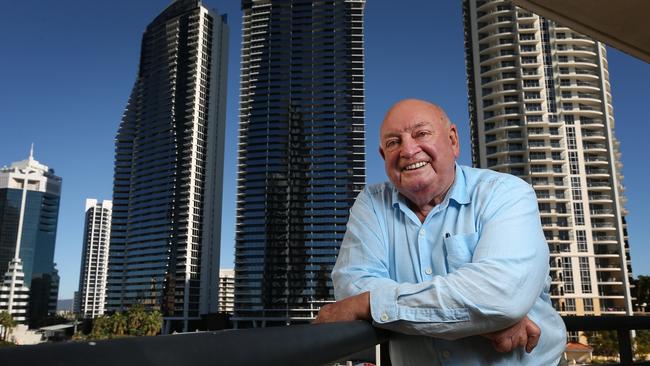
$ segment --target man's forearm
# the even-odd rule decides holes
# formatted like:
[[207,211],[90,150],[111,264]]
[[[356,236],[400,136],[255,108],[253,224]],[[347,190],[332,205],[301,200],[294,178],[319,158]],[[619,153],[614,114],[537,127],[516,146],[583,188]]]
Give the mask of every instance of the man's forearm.
[[320,310],[315,323],[323,323],[358,320],[371,320],[370,307],[369,292],[365,292],[360,294],[349,297],[340,301],[323,306]]

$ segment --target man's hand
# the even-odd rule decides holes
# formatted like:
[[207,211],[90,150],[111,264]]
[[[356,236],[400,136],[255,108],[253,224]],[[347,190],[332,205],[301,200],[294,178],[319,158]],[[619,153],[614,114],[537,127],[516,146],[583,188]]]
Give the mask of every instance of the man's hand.
[[347,321],[360,320],[371,320],[370,309],[370,303],[369,292],[364,292],[364,293],[346,298],[337,302],[325,305],[321,308],[317,317],[314,323],[323,323]]
[[537,345],[541,332],[540,328],[526,316],[522,320],[508,328],[495,332],[482,335],[484,337],[490,339],[495,350],[499,352],[509,352],[519,347],[525,347],[527,353],[532,352],[533,348]]

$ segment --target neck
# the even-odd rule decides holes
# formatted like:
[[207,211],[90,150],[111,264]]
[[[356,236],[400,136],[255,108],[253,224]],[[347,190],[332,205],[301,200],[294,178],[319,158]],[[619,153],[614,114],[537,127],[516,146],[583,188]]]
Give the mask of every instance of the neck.
[[432,209],[443,201],[446,195],[449,190],[449,186],[441,195],[435,196],[432,200],[424,202],[420,204],[409,200],[409,206],[414,212],[420,220],[423,223],[426,217]]
[[430,200],[424,200],[420,201],[407,197],[409,207],[417,216],[421,222],[424,222],[425,218],[433,208],[443,202],[452,185],[454,181],[453,179],[452,182],[445,188],[443,192],[436,195]]

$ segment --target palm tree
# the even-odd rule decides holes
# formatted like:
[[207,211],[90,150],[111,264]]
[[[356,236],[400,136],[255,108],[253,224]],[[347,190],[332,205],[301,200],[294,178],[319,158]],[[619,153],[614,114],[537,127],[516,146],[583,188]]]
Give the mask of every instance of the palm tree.
[[3,311],[1,312],[0,313],[0,325],[2,328],[2,339],[3,341],[7,341],[8,336],[10,335],[13,327],[17,325],[13,318],[8,312],[4,311]]
[[111,317],[112,334],[118,336],[122,336],[126,334],[127,328],[127,317],[123,314],[120,312],[115,312]]
[[104,339],[109,337],[111,333],[111,318],[107,315],[103,315],[93,320],[93,327],[89,337],[92,339]]
[[145,321],[144,327],[145,331],[145,335],[150,336],[154,336],[159,333],[162,327],[163,318],[161,312],[157,310],[153,310],[155,311],[148,312]]
[[134,304],[128,309],[127,314],[128,334],[134,336],[142,336],[146,334],[143,328],[145,324],[147,315],[143,305],[141,304]]

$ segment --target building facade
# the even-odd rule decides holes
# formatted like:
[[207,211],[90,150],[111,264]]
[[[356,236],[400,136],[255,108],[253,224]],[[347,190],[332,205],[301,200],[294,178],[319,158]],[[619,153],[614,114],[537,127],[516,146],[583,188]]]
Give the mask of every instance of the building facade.
[[75,294],[75,307],[74,312],[86,318],[95,318],[104,314],[105,310],[105,302],[110,236],[110,231],[112,212],[112,201],[106,200],[99,202],[95,199],[87,199],[85,203],[85,215],[84,234],[79,284],[78,290]]
[[14,163],[7,167],[0,168],[0,272],[4,275],[0,295],[0,309],[7,310],[14,315],[16,320],[34,327],[40,325],[41,321],[50,315],[55,314],[59,279],[54,260],[54,254],[62,180],[50,168],[33,159],[33,149],[28,159]]
[[162,310],[165,321],[165,332],[188,330],[189,322],[200,321],[202,315],[218,312],[218,289],[223,161],[225,125],[228,31],[226,17],[206,8],[200,0],[178,0],[171,4],[149,24],[143,36],[138,75],[120,125],[116,139],[113,204],[106,303],[107,311],[125,310],[135,303]]
[[349,208],[365,183],[364,97],[363,0],[336,0],[325,2],[243,0],[243,13],[239,145],[235,269],[235,314],[233,318],[236,327],[260,326],[306,322],[314,318],[322,304],[334,300],[330,276],[345,229]]
[[220,269],[219,286],[219,312],[221,313],[234,314],[234,285],[235,287],[234,270],[232,269]]
[[563,315],[591,315],[632,314],[630,289],[631,267],[626,223],[619,146],[614,134],[615,127],[605,45],[502,0],[464,0],[466,52],[473,165],[513,174],[529,182],[537,194],[543,229],[550,249],[551,298],[556,309]]

